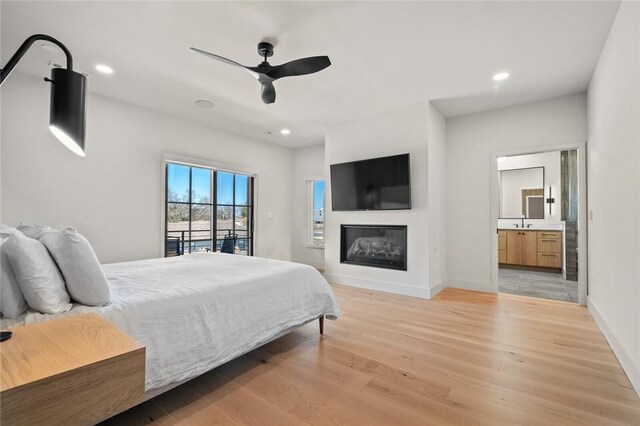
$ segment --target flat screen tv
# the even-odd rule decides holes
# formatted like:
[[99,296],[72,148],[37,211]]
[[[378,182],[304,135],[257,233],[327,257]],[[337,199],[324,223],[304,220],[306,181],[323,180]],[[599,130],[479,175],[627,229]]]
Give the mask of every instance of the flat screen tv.
[[335,164],[330,165],[331,181],[331,198],[333,211],[380,210],[399,210],[411,208],[410,161],[409,153],[393,156],[377,158],[345,163]]

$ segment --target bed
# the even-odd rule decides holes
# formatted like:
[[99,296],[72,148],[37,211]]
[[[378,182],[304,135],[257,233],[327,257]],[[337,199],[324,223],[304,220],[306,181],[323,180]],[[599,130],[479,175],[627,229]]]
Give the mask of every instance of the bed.
[[146,347],[146,390],[148,399],[258,347],[318,318],[335,319],[341,314],[332,289],[318,271],[307,265],[261,258],[214,253],[202,253],[185,256],[102,265],[111,287],[112,304],[102,307],[74,306],[72,310],[63,314],[46,315],[30,311],[18,320],[2,320],[2,327],[45,321],[65,316],[96,312],[126,332]]

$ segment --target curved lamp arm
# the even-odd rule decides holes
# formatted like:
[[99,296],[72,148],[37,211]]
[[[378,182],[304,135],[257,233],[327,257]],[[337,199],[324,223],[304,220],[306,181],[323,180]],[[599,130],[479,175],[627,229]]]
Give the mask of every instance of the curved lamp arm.
[[13,69],[31,46],[35,41],[42,40],[48,41],[58,46],[63,51],[66,56],[68,70],[73,70],[73,59],[71,54],[67,48],[60,42],[54,38],[43,34],[35,34],[26,39],[13,56],[9,60],[5,67],[0,70],[0,85],[7,78]]

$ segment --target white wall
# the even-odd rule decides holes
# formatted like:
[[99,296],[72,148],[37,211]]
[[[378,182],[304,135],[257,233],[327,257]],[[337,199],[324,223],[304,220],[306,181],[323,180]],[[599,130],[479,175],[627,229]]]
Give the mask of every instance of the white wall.
[[291,248],[293,261],[308,264],[319,269],[324,269],[324,249],[309,246],[311,208],[311,204],[308,180],[313,179],[325,179],[325,173],[324,152],[325,148],[324,144],[296,149],[293,157],[294,165],[293,169],[292,218],[292,239]]
[[589,307],[636,389],[640,394],[640,168],[640,3],[624,1],[621,5],[594,73],[588,92],[589,118],[588,155],[588,208],[593,215],[589,223],[588,262],[589,290]]
[[[428,132],[427,127],[428,107],[425,103],[334,126],[327,129],[325,141],[325,175],[330,178],[330,164],[405,153],[410,153],[412,194],[412,210],[349,212],[331,212],[331,195],[330,184],[327,185],[325,222],[326,220],[325,276],[332,282],[364,287],[429,298],[429,229],[427,205],[427,148]],[[340,224],[408,225],[407,259],[408,265],[407,271],[391,270],[344,264],[340,263]]]
[[160,256],[162,229],[161,219],[163,190],[162,167],[163,152],[221,163],[258,174],[256,255],[290,260],[291,228],[291,192],[293,152],[289,149],[232,135],[170,116],[96,95],[90,94],[88,100],[87,157],[83,159],[73,154],[53,137],[48,130],[49,88],[41,79],[15,73],[2,85],[1,174],[2,221],[13,226],[21,221],[48,224],[55,227],[73,226],[88,237],[95,249],[100,261],[104,263]]
[[492,281],[492,239],[495,235],[496,224],[491,220],[491,182],[493,170],[492,155],[498,152],[521,148],[526,149],[586,141],[586,94],[577,94],[538,102],[454,118],[447,120],[446,170],[447,252],[447,285],[481,291],[495,291]]
[[[549,214],[549,206],[545,201],[544,219],[525,219],[525,224],[530,223],[538,225],[545,224],[561,224],[561,160],[560,151],[549,152],[505,157],[497,163],[498,170],[505,170],[538,167],[544,167],[544,189],[545,193],[544,198],[549,197],[549,188],[551,185],[552,191],[552,195],[556,202],[551,205],[551,214]],[[499,220],[499,226],[507,226],[511,227],[516,221],[512,219],[520,215],[507,215],[509,219]],[[519,206],[517,213],[521,213],[521,200],[519,196],[517,201],[504,200],[504,206]],[[537,186],[533,184],[526,184],[521,188],[533,188]],[[505,194],[510,193],[515,194],[515,191],[505,191]]]
[[446,211],[446,172],[445,168],[446,158],[446,122],[444,118],[431,102],[428,106],[428,199],[429,221],[429,255],[428,260],[430,296],[432,297],[445,286],[446,276],[446,228],[447,224]]

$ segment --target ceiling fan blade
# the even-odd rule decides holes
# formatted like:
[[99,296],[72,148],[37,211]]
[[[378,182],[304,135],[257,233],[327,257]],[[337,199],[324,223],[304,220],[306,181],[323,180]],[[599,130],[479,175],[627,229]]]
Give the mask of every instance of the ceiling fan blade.
[[327,56],[317,56],[315,57],[309,57],[292,61],[281,65],[270,67],[272,69],[264,73],[274,80],[285,77],[304,75],[314,73],[323,70],[332,64]]
[[275,102],[276,96],[275,88],[272,82],[268,81],[270,82],[265,82],[261,83],[261,97],[264,103],[266,104],[270,104]]
[[231,60],[223,57],[197,48],[191,47],[190,49],[196,52],[208,57],[219,61],[227,64],[242,68],[249,72],[253,77],[257,79],[259,78],[259,74],[248,67]]

